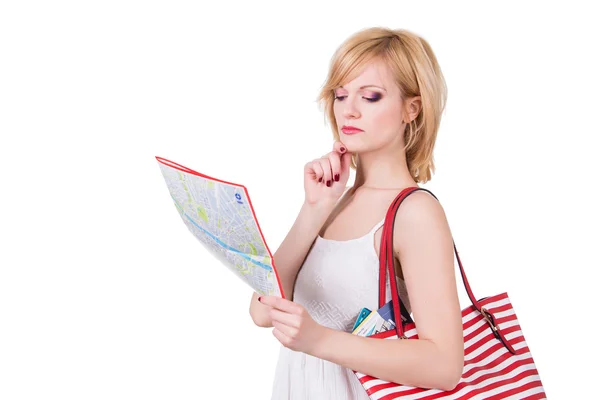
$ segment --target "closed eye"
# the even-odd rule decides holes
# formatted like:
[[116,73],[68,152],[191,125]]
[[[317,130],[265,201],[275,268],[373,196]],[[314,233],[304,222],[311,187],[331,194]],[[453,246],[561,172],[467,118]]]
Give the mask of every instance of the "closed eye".
[[[373,98],[365,97],[362,98],[370,102],[377,102],[382,97],[377,96]],[[335,96],[334,99],[340,101],[342,101],[346,96]]]

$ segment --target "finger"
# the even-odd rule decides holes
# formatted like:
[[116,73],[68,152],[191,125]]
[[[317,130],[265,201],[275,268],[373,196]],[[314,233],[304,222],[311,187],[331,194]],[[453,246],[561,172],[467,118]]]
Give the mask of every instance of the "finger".
[[335,152],[331,152],[328,157],[330,162],[333,179],[336,182],[340,180],[341,168],[341,163],[340,154]]
[[342,175],[349,173],[352,157],[352,153],[348,152],[347,152],[342,155],[340,163],[342,167],[340,167]]
[[326,186],[331,186],[333,178],[331,168],[331,166],[328,155],[324,156],[319,161],[323,170],[323,181],[328,185]]
[[304,167],[304,171],[305,175],[309,176],[316,181],[322,180],[322,168],[319,163],[318,160],[314,160],[306,163]]
[[297,329],[286,325],[281,323],[277,321],[273,321],[273,327],[281,333],[287,337],[290,338],[295,336],[297,332]]
[[341,154],[345,153],[347,150],[347,149],[343,143],[341,141],[337,140],[338,141],[335,141],[333,146],[333,150],[338,153]]
[[259,299],[260,302],[267,305],[280,310],[284,312],[295,314],[300,314],[302,310],[302,306],[299,305],[289,300],[280,297],[274,296],[261,296]]
[[319,161],[314,161],[312,164],[312,168],[315,173],[315,176],[318,183],[323,182],[323,178],[324,172],[322,167]]
[[291,342],[291,338],[286,335],[278,329],[276,328],[275,327],[272,331],[273,334],[277,339],[280,342],[285,346],[288,346]]
[[290,327],[298,328],[300,324],[299,323],[298,316],[294,314],[286,313],[288,312],[283,312],[275,308],[271,308],[269,311],[269,314],[272,320],[280,323]]

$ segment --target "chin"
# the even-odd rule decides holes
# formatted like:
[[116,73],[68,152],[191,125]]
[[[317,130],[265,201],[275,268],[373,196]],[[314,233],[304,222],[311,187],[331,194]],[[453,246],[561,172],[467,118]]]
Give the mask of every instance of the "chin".
[[352,151],[358,148],[363,147],[365,143],[364,143],[359,136],[362,134],[348,135],[344,135],[342,132],[339,136],[342,143],[347,146],[348,149]]
[[349,152],[356,153],[367,151],[368,151],[370,146],[368,144],[360,142],[359,140],[353,140],[353,138],[348,139],[344,137],[341,141]]

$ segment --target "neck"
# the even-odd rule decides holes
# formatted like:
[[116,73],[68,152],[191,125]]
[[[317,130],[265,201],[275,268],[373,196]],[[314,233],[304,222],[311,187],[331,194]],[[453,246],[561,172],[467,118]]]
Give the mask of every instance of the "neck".
[[359,153],[357,157],[357,169],[354,187],[359,187],[377,189],[398,189],[417,185],[410,173],[403,152],[399,151],[385,153],[381,150],[376,152]]

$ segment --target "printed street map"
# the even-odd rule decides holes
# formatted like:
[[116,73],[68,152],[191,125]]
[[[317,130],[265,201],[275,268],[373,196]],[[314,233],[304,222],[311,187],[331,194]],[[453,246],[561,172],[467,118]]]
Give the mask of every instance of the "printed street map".
[[279,278],[273,263],[273,258],[263,236],[257,220],[246,188],[242,185],[231,183],[207,176],[176,163],[157,156],[156,158],[175,206],[183,221],[193,235],[222,263],[260,294],[284,297]]

